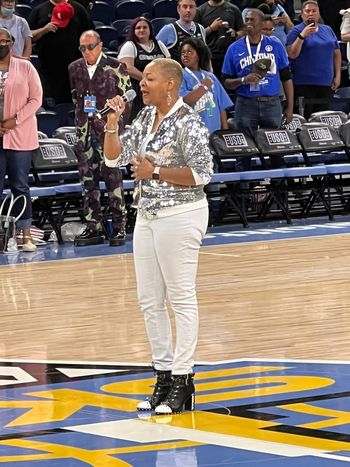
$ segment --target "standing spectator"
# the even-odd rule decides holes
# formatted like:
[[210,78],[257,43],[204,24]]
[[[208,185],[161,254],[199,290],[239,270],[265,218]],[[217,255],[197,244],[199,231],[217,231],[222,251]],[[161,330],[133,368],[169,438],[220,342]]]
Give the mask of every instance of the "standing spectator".
[[[255,138],[258,127],[267,128],[280,128],[282,121],[282,108],[280,98],[280,82],[282,82],[287,101],[284,116],[285,122],[291,122],[293,114],[293,87],[286,50],[277,38],[262,35],[262,30],[264,26],[264,15],[260,10],[252,9],[247,14],[245,20],[247,37],[240,39],[228,48],[222,69],[225,88],[236,90],[237,97],[235,105],[235,120],[237,128],[247,133],[250,137]],[[260,59],[266,59],[271,60],[271,66],[266,75],[262,76],[253,70],[253,64]],[[250,168],[250,158],[244,158],[237,163],[237,170],[246,170]],[[279,163],[278,159],[273,158],[272,162]]]
[[343,41],[347,42],[347,52],[346,50],[347,58],[348,62],[350,62],[350,7],[349,9],[341,10],[340,13],[343,17],[342,22],[340,27],[341,39]]
[[[8,30],[0,27],[0,157],[0,196],[2,196],[6,174],[12,192],[14,196],[24,195],[26,199],[26,208],[17,223],[17,228],[23,231],[23,252],[33,252],[36,248],[31,239],[30,230],[32,219],[32,207],[28,179],[29,172],[31,167],[32,151],[38,147],[37,121],[35,115],[41,104],[42,98],[42,90],[39,76],[30,61],[15,57],[11,53],[13,43],[11,35]],[[18,216],[21,207],[19,201],[14,207],[13,215]]]
[[[277,37],[285,46],[288,31],[294,26],[292,22],[283,7],[278,3],[274,0],[259,0],[260,3],[259,8],[265,14],[271,15],[272,19],[274,23],[274,36]],[[250,9],[247,8],[243,10],[242,14],[243,20]]]
[[340,10],[350,8],[350,0],[318,0],[319,10],[320,8],[320,14],[323,19],[325,24],[331,27],[333,31],[339,38],[340,36],[340,27],[342,19],[339,13]]
[[134,20],[132,24],[126,41],[122,46],[119,52],[118,60],[126,65],[128,74],[130,75],[132,85],[136,93],[136,97],[133,102],[130,121],[134,119],[143,106],[142,98],[139,86],[139,83],[142,78],[142,74],[145,67],[148,63],[156,58],[161,58],[170,57],[170,53],[166,47],[162,42],[155,39],[152,25],[150,21],[142,16]]
[[301,15],[303,22],[295,26],[289,33],[287,39],[287,49],[291,62],[294,87],[296,97],[323,99],[326,102],[318,104],[306,104],[304,114],[305,118],[309,117],[311,113],[328,109],[332,94],[340,85],[341,73],[341,54],[336,36],[330,27],[319,23],[320,13],[317,2],[313,0],[308,0],[303,3],[301,11]]
[[33,34],[33,40],[36,44],[36,49],[38,56],[40,67],[39,73],[42,81],[45,101],[52,105],[60,103],[71,102],[71,97],[68,72],[68,65],[80,57],[79,48],[79,38],[83,31],[93,28],[93,24],[87,11],[82,5],[72,0],[67,1],[63,0],[46,0],[33,9],[28,19],[28,22]]
[[106,100],[117,95],[122,95],[132,87],[125,66],[112,57],[106,56],[102,51],[103,44],[98,33],[92,30],[87,30],[80,37],[80,50],[83,57],[69,65],[69,73],[71,84],[73,101],[75,105],[75,112],[77,132],[77,140],[75,144],[75,150],[78,160],[79,173],[84,190],[84,209],[87,225],[83,233],[75,238],[75,245],[82,246],[103,243],[101,201],[99,182],[101,178],[105,181],[113,229],[110,239],[110,246],[118,246],[125,243],[125,224],[126,220],[125,205],[122,184],[122,174],[119,168],[106,167],[103,161],[102,146],[103,142],[105,121],[96,117],[96,109],[101,110],[105,107]]
[[204,26],[207,36],[207,44],[211,52],[212,58],[212,66],[214,74],[220,79],[221,77],[221,71],[225,53],[229,45],[244,34],[241,30],[243,25],[242,15],[238,7],[232,4],[227,0],[209,0],[197,9],[195,20]]
[[181,60],[183,67],[183,79],[179,94],[182,96],[185,103],[191,106],[198,112],[210,133],[216,130],[228,128],[227,119],[226,108],[231,107],[233,104],[222,85],[216,76],[210,72],[210,52],[207,46],[200,39],[194,38],[189,38],[184,41],[181,47]]
[[29,58],[32,52],[32,35],[27,21],[23,18],[15,14],[16,0],[0,0],[0,5],[1,9],[0,14],[0,27],[8,29],[14,40],[12,51],[16,56],[21,56],[25,58]]
[[[177,413],[186,408],[194,410],[194,393],[193,374],[194,356],[198,335],[198,308],[196,294],[196,278],[199,250],[208,223],[208,208],[204,187],[210,180],[212,172],[212,159],[209,149],[208,132],[200,118],[190,107],[184,104],[178,93],[182,80],[181,66],[173,60],[164,58],[155,60],[146,66],[140,85],[146,107],[140,113],[129,129],[119,139],[117,130],[119,118],[125,106],[119,96],[110,103],[115,112],[108,114],[104,150],[107,163],[113,166],[133,162],[134,177],[139,188],[134,192],[137,217],[134,235],[134,256],[139,303],[144,316],[157,379],[153,394],[149,399],[138,404],[138,410],[154,410],[157,415]],[[176,332],[176,345],[173,349],[172,330],[167,308],[167,298],[175,314]]]
[[203,26],[193,21],[196,14],[197,9],[195,0],[178,0],[178,5],[177,10],[179,15],[179,19],[173,23],[163,26],[156,37],[157,40],[165,44],[171,54],[171,58],[179,62],[180,64],[180,48],[183,41],[189,37],[199,37],[205,42],[206,33]]

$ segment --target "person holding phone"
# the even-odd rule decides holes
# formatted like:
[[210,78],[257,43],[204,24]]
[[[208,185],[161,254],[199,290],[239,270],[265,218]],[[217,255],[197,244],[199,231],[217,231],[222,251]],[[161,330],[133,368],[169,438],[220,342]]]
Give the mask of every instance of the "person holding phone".
[[[260,9],[263,13],[271,16],[274,24],[274,36],[277,37],[285,46],[288,32],[293,27],[293,23],[283,7],[275,0],[257,0],[254,5],[250,7],[251,8],[256,8]],[[244,20],[246,15],[249,10],[249,8],[245,8],[241,13]]]
[[295,98],[302,96],[306,99],[319,99],[319,103],[315,103],[305,102],[305,108],[301,110],[297,108],[296,111],[303,111],[306,119],[314,112],[328,110],[332,94],[340,86],[341,72],[341,54],[337,38],[335,34],[330,27],[319,23],[320,15],[318,3],[314,0],[308,0],[303,3],[301,11],[301,15],[303,22],[293,27],[287,37],[287,51],[291,61]]

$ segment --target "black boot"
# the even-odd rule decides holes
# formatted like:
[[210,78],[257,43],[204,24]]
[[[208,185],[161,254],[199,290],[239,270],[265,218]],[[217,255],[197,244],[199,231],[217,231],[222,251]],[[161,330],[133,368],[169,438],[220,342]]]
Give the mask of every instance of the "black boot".
[[125,244],[126,236],[126,232],[124,228],[120,228],[122,229],[114,230],[114,231],[110,238],[110,246],[120,246]]
[[166,397],[171,387],[172,381],[171,375],[171,371],[162,371],[156,370],[157,381],[156,382],[152,396],[146,399],[146,401],[140,402],[137,407],[137,410],[144,411],[148,411],[153,410],[160,404],[161,404]]
[[77,246],[83,246],[94,245],[103,244],[104,242],[104,237],[102,233],[103,232],[91,230],[89,227],[86,227],[84,231],[79,235],[75,237],[74,241],[74,245]]
[[177,375],[172,377],[172,385],[170,390],[168,394],[161,404],[156,407],[155,410],[156,415],[167,415],[181,412],[184,410],[188,410],[192,411],[195,407],[195,388],[193,382],[193,374],[189,374],[187,375]]

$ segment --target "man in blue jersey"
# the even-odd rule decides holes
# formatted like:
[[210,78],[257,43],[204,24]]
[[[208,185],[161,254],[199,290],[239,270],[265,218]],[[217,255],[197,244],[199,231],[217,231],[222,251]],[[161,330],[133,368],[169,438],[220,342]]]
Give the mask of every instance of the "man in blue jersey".
[[304,111],[304,116],[308,119],[311,113],[319,111],[328,110],[333,92],[339,87],[341,78],[341,54],[337,38],[335,34],[329,26],[319,23],[320,15],[319,7],[317,2],[313,0],[308,0],[303,3],[301,11],[301,15],[303,22],[297,25],[290,30],[287,37],[287,48],[288,54],[291,60],[294,88],[296,97],[302,97],[312,99],[321,99],[320,103],[314,104],[306,103]]
[[[282,44],[277,38],[263,36],[262,31],[264,24],[264,15],[260,10],[252,9],[246,15],[245,21],[247,36],[238,40],[229,47],[226,53],[222,71],[224,80],[224,84],[227,89],[236,90],[235,121],[237,128],[254,138],[259,127],[266,128],[279,128],[282,123],[282,117],[285,122],[291,122],[293,115],[293,87],[287,54]],[[260,59],[267,59],[271,61],[270,69],[265,76],[253,71],[253,63]],[[250,168],[250,158],[243,158],[235,167],[240,170],[246,170]],[[286,107],[283,113],[279,95],[281,81],[286,98]],[[274,158],[271,162],[275,166],[281,162]]]

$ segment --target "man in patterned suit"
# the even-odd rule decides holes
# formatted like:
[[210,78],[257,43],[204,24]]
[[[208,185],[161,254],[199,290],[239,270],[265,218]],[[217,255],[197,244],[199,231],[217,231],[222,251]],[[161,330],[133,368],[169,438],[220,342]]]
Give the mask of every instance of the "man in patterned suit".
[[[100,37],[96,31],[88,30],[81,35],[79,48],[83,57],[70,64],[69,73],[73,101],[75,105],[75,118],[77,139],[75,145],[80,177],[84,190],[84,213],[86,220],[86,228],[83,233],[75,238],[75,246],[96,245],[104,242],[103,230],[102,226],[101,197],[99,185],[100,179],[104,180],[107,189],[109,205],[113,229],[110,239],[110,246],[118,246],[125,243],[125,233],[126,213],[122,182],[122,174],[119,168],[108,168],[104,163],[102,144],[104,136],[105,120],[97,118],[96,113],[104,108],[106,100],[118,95],[123,95],[127,90],[132,89],[129,76],[124,65],[114,58],[105,55],[102,51],[102,43]],[[119,132],[124,126],[120,125]]]

